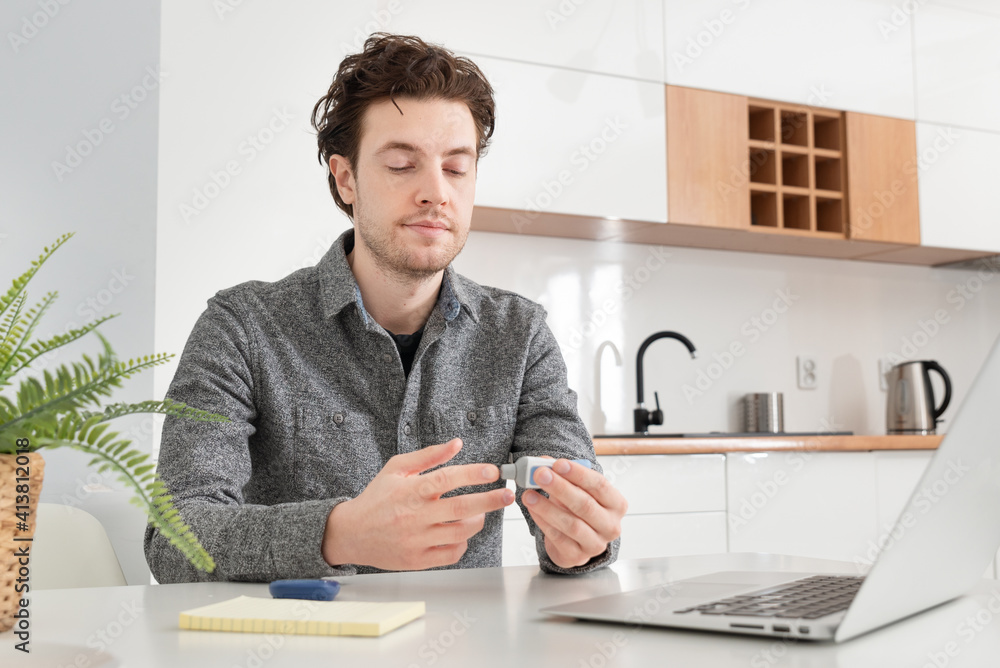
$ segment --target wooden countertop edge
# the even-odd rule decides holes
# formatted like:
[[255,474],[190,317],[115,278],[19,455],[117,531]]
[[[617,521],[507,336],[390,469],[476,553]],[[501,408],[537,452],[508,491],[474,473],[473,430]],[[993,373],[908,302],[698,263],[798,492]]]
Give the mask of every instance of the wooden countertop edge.
[[883,436],[765,436],[749,438],[726,437],[722,438],[603,438],[594,440],[595,454],[600,455],[683,454],[711,454],[733,452],[798,451],[846,452],[888,450],[916,450],[937,449],[944,435],[887,435]]

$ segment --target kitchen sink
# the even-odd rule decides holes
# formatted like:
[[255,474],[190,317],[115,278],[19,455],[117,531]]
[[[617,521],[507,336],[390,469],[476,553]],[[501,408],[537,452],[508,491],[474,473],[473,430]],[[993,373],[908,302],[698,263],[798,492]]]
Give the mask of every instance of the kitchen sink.
[[616,439],[627,438],[741,438],[785,436],[792,437],[819,436],[848,436],[853,435],[853,431],[827,431],[823,432],[790,432],[772,433],[750,432],[718,432],[696,433],[644,433],[608,434],[594,435],[593,439],[612,438]]

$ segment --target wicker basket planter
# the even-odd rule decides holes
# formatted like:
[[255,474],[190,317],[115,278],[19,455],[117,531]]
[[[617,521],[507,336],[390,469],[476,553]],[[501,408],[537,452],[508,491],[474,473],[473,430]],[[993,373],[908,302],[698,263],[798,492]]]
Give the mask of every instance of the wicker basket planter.
[[[30,554],[32,542],[23,540],[34,536],[37,505],[43,483],[44,459],[37,452],[24,455],[0,454],[0,632],[9,630],[14,624],[14,615],[19,607],[19,601],[25,595],[14,590],[22,567],[15,552],[27,546]],[[27,529],[17,527],[23,521],[16,516],[18,489],[17,477],[23,477],[26,467],[28,471],[28,506]]]

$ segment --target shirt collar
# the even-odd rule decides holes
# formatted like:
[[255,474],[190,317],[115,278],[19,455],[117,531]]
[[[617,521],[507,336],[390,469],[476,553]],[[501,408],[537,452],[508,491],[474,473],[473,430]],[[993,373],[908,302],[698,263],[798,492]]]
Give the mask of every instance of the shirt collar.
[[[354,227],[344,232],[333,244],[317,265],[320,279],[320,290],[324,311],[324,317],[331,317],[339,313],[350,304],[356,304],[366,324],[371,319],[364,307],[360,290],[346,257],[349,250],[354,248]],[[444,271],[441,288],[435,308],[439,310],[445,321],[449,322],[457,318],[463,304],[474,321],[478,322],[478,311],[470,296],[461,276],[449,264]]]

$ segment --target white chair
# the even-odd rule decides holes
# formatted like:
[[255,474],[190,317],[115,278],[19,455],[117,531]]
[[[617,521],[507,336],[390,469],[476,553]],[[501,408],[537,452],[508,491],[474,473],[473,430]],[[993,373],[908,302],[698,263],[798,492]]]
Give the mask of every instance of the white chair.
[[32,590],[113,586],[123,586],[127,583],[112,545],[103,526],[94,516],[80,509],[68,505],[39,503],[37,508],[36,529],[30,553],[30,580]]

